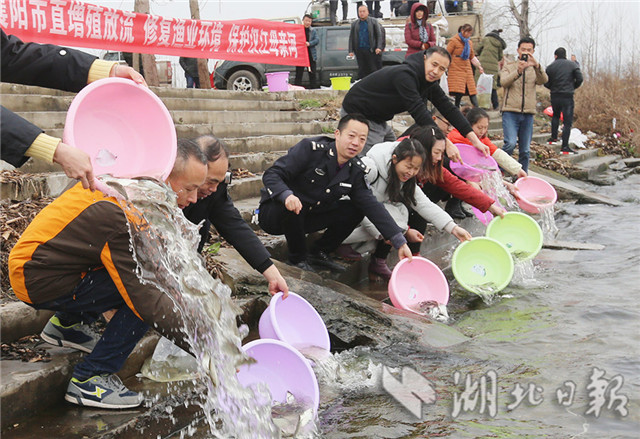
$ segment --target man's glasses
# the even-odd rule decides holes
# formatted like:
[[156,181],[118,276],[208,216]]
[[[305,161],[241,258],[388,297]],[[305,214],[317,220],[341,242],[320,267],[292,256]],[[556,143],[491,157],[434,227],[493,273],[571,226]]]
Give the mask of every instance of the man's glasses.
[[449,129],[453,128],[453,126],[450,122],[439,116],[434,116],[438,119],[443,123],[446,124],[447,129]]

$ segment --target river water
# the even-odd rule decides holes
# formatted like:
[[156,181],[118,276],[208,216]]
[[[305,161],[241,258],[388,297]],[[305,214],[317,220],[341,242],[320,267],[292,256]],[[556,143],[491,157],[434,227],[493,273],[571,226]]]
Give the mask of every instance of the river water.
[[427,350],[400,344],[381,349],[354,349],[339,356],[344,369],[372,371],[379,374],[381,366],[386,366],[398,380],[404,368],[418,371],[426,380],[413,380],[407,389],[428,399],[432,390],[436,397],[435,404],[423,404],[421,416],[416,416],[385,391],[380,381],[369,378],[369,386],[362,387],[356,375],[352,392],[349,385],[332,386],[330,380],[323,390],[318,424],[324,438],[390,438],[431,437],[474,438],[482,437],[623,438],[640,436],[640,286],[640,228],[637,222],[640,176],[635,175],[614,186],[596,188],[597,192],[627,202],[621,207],[559,203],[556,207],[557,239],[605,245],[604,250],[543,250],[534,261],[534,282],[513,282],[489,306],[451,282],[450,326],[468,337],[466,342],[439,349]]

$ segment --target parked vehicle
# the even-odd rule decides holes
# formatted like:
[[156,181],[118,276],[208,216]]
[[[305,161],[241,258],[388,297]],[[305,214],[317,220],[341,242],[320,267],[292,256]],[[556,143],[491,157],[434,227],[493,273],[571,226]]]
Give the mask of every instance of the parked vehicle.
[[[358,68],[356,59],[348,56],[348,39],[350,30],[350,26],[328,26],[315,28],[320,41],[317,47],[317,76],[320,84],[324,86],[330,86],[332,77],[350,76],[353,81],[357,79]],[[239,61],[224,61],[216,67],[212,75],[214,79],[215,88],[242,91],[251,91],[260,90],[267,83],[265,73],[285,71],[290,72],[289,81],[293,83],[295,76],[295,66],[288,66],[273,64],[252,63]],[[401,64],[404,60],[407,46],[404,41],[404,27],[394,26],[385,26],[386,36],[386,45],[382,60],[384,66]],[[308,75],[304,75],[302,86],[309,87]]]

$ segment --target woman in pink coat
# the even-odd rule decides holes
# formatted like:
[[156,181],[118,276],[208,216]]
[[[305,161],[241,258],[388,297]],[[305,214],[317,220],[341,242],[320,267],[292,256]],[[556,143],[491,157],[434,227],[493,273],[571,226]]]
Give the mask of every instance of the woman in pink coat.
[[406,56],[429,48],[436,44],[434,30],[431,24],[427,23],[427,19],[429,15],[429,11],[426,5],[420,3],[416,3],[411,7],[410,19],[405,26],[405,40],[408,46]]

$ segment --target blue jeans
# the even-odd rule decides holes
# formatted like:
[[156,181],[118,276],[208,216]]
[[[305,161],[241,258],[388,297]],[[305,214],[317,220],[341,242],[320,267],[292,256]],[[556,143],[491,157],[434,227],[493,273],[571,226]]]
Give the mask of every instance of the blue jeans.
[[187,85],[186,88],[200,88],[200,82],[198,77],[193,77],[186,73],[185,72],[185,77]]
[[502,148],[507,154],[511,155],[515,149],[516,141],[519,146],[518,162],[522,165],[524,171],[528,172],[530,149],[530,144],[532,139],[533,125],[533,114],[518,113],[506,111],[502,115],[504,143]]
[[51,301],[34,305],[36,309],[46,309],[58,311],[57,315],[65,325],[82,322],[91,323],[100,313],[113,309],[119,309],[108,324],[101,338],[91,353],[75,366],[73,376],[81,381],[96,375],[107,373],[114,373],[120,370],[129,355],[150,327],[134,314],[132,310],[127,306],[108,273],[106,269],[102,268],[97,270],[89,272],[68,295]]

